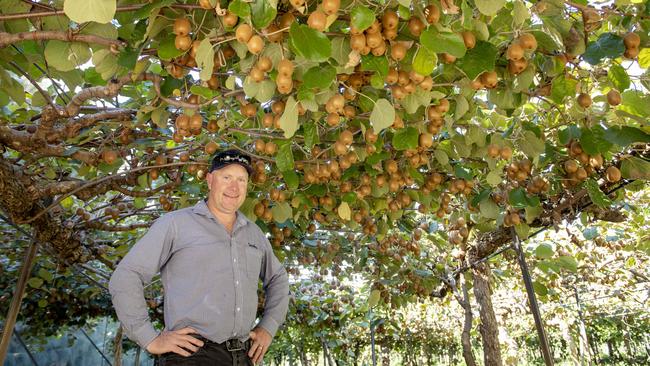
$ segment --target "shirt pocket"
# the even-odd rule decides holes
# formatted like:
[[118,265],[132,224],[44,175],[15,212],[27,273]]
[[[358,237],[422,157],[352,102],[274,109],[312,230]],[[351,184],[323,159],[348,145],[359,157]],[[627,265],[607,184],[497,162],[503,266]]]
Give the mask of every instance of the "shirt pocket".
[[248,244],[245,251],[246,255],[246,264],[247,274],[249,278],[255,280],[259,279],[260,274],[262,265],[263,252],[252,244]]

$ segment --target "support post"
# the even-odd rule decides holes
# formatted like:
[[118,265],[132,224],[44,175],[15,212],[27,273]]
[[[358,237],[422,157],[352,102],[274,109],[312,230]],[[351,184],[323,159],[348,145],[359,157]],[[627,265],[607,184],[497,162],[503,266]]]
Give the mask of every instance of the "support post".
[[5,321],[2,337],[0,341],[0,364],[4,364],[17,318],[25,291],[28,280],[30,276],[37,250],[38,244],[34,239],[30,244],[25,253],[23,263],[20,274],[8,312]]
[[512,232],[514,248],[517,253],[517,257],[522,273],[531,311],[533,315],[540,343],[541,350],[546,366],[553,366],[554,362],[543,325],[539,308],[533,286],[529,271],[522,248],[520,240],[513,226]]
[[371,352],[372,366],[376,366],[376,360],[375,341],[374,321],[371,320],[370,325],[371,345]]
[[587,365],[592,365],[592,360],[591,349],[585,323],[584,318],[582,313],[581,304],[578,291],[576,286],[574,284],[573,288],[576,301],[576,305],[579,319],[579,331],[581,362],[583,365],[586,358]]

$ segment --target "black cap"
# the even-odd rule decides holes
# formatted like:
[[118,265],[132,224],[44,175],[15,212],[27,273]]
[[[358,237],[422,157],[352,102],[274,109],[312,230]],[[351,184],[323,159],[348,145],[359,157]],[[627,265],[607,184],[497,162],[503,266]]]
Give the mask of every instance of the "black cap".
[[250,176],[252,176],[254,171],[251,165],[251,157],[248,155],[238,150],[232,149],[231,150],[227,150],[217,153],[212,160],[211,166],[209,171],[212,172],[232,164],[237,164],[245,168]]

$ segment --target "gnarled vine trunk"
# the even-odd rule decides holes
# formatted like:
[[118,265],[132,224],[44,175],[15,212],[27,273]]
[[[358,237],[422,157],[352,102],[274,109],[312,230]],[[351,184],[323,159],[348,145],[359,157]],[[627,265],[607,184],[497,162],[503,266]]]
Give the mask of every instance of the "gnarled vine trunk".
[[503,366],[498,334],[498,326],[491,299],[491,291],[489,283],[490,275],[490,267],[485,263],[480,263],[473,269],[474,279],[474,292],[479,308],[481,323],[479,328],[482,339],[485,366]]

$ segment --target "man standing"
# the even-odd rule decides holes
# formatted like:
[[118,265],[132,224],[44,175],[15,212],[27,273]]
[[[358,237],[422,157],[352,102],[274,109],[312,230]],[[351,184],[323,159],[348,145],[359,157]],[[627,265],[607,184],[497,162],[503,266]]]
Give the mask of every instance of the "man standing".
[[[256,364],[262,360],[278,328],[284,321],[287,312],[289,292],[287,274],[274,254],[268,240],[260,228],[238,211],[246,198],[248,181],[252,173],[250,157],[235,150],[217,153],[206,176],[209,190],[208,199],[199,201],[195,206],[168,213],[158,219],[118,265],[108,285],[117,315],[128,337],[151,353],[160,355],[160,365],[223,365],[234,366]],[[143,288],[160,271],[164,292],[164,313],[165,329],[160,333],[154,329],[148,315]],[[265,292],[265,304],[263,316],[255,327],[255,320],[258,301],[257,291],[260,278]]]

